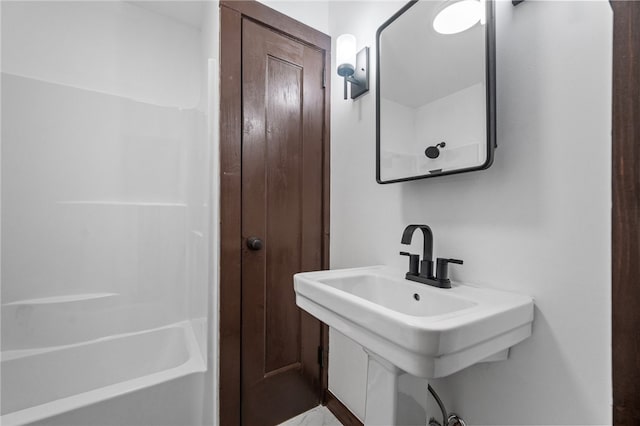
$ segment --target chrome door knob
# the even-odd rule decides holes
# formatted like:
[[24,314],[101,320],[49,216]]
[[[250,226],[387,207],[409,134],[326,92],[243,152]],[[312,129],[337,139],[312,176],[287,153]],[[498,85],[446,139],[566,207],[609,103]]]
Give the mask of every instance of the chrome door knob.
[[263,248],[263,241],[260,239],[256,237],[249,237],[246,243],[248,248],[255,251],[259,250]]

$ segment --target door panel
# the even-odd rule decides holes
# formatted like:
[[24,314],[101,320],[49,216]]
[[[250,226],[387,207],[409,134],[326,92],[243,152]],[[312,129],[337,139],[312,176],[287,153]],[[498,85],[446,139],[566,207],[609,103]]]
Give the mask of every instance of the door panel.
[[[243,20],[243,82],[242,206],[242,421],[247,425],[276,424],[317,405],[320,400],[320,369],[316,352],[321,343],[321,323],[299,310],[295,304],[292,275],[300,271],[322,269],[322,172],[324,93],[322,86],[323,53],[248,20]],[[251,236],[264,241],[261,250],[251,250],[245,242]]]
[[265,352],[266,374],[278,369],[296,367],[299,363],[299,314],[297,309],[290,309],[296,302],[290,286],[282,282],[300,270],[302,253],[300,249],[301,243],[301,168],[302,134],[301,129],[302,69],[298,66],[267,55],[266,92],[266,165],[266,238],[270,246],[266,254],[266,307]]

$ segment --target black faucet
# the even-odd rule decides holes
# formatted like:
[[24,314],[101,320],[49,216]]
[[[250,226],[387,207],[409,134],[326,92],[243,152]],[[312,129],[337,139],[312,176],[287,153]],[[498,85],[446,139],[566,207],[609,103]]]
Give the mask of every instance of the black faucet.
[[410,260],[410,265],[409,272],[405,274],[406,279],[422,283],[441,288],[451,288],[451,282],[448,276],[448,263],[464,264],[462,260],[437,258],[436,275],[433,275],[433,235],[429,226],[425,225],[410,225],[405,228],[402,236],[401,243],[406,245],[410,245],[414,232],[419,228],[423,234],[423,257],[420,262],[419,255],[413,254],[406,252],[400,252],[401,255],[409,256]]
[[401,252],[401,254],[410,256],[410,270],[408,274],[412,276],[420,276],[424,278],[429,278],[433,276],[433,261],[432,257],[433,247],[433,236],[430,227],[426,225],[408,225],[405,229],[402,236],[401,243],[407,245],[411,244],[413,234],[419,228],[423,234],[423,250],[422,261],[420,261],[420,270],[417,274],[418,255],[411,255],[405,252]]

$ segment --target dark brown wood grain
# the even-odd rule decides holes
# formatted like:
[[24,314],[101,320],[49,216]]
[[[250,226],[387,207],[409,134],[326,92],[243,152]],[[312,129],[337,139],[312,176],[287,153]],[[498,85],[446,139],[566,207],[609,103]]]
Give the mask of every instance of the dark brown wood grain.
[[[323,53],[249,20],[243,24],[243,84],[242,205],[242,236],[245,241],[250,237],[258,237],[265,242],[262,250],[243,248],[242,265],[242,420],[247,425],[271,425],[279,423],[319,404],[321,395],[320,374],[317,351],[321,344],[321,323],[296,307],[292,276],[297,272],[322,269],[322,163],[316,160],[322,156],[323,141],[324,91],[322,84]],[[279,398],[287,403],[276,404]]]
[[219,5],[236,11],[242,15],[287,36],[309,45],[314,46],[326,52],[330,52],[331,48],[331,38],[327,35],[288,16],[277,12],[270,8],[256,1],[232,0],[221,0]]
[[[264,49],[267,66],[267,77],[261,79],[265,87],[261,87],[267,101],[265,110],[267,129],[266,143],[267,151],[262,163],[266,165],[266,187],[264,204],[258,207],[264,212],[266,224],[267,257],[263,289],[265,298],[264,309],[266,313],[264,332],[264,349],[265,375],[284,368],[300,367],[300,313],[295,303],[295,294],[293,290],[293,275],[301,270],[304,254],[300,249],[302,245],[302,164],[301,159],[304,141],[302,134],[302,84],[304,68],[282,59],[289,59],[286,55],[279,55],[277,59],[272,49]],[[299,47],[294,41],[283,40],[287,46],[291,45],[292,50]],[[252,210],[251,201],[247,199],[246,210]],[[264,36],[263,41],[270,43],[270,37]],[[248,169],[252,164],[245,162]]]
[[231,9],[221,7],[220,14],[221,36],[220,67],[220,264],[220,310],[219,387],[220,425],[240,425],[241,380],[241,223],[241,78],[239,70],[241,69],[241,14]]
[[[330,91],[323,86],[323,71],[327,53],[315,47],[304,46],[303,106],[302,135],[304,143],[302,147],[300,177],[305,186],[301,188],[301,227],[299,232],[301,236],[301,250],[302,256],[299,271],[307,271],[327,269],[328,259],[324,252],[324,234],[326,230],[324,220],[324,205],[329,194],[325,192],[327,181],[322,158],[329,141],[325,138],[324,129],[325,123],[328,118],[327,109],[330,99]],[[301,358],[304,376],[308,382],[312,384],[317,393],[316,403],[321,403],[323,395],[322,378],[324,372],[318,359],[318,349],[323,346],[321,321],[299,309],[301,329]]]
[[613,416],[615,426],[640,425],[640,2],[628,1],[611,1],[614,12],[613,63],[613,131],[612,172],[613,188],[612,233],[612,317],[613,403]]
[[[323,405],[326,405],[328,398],[327,394],[328,392],[328,369],[329,361],[328,363],[329,355],[328,357],[329,347],[329,326],[323,323],[321,332],[322,334],[322,345],[323,349],[322,358],[322,366],[323,364],[321,379],[321,387],[324,393],[323,398]],[[329,269],[329,266],[323,266],[323,269]]]
[[[296,271],[329,268],[329,100],[330,37],[255,2],[221,1],[221,113],[220,117],[221,163],[220,377],[220,425],[252,424],[273,424],[309,408],[308,401],[319,402],[327,383],[327,370],[318,363],[318,346],[326,344],[327,330],[316,319],[301,311],[272,309],[279,303],[291,305],[294,301],[290,278],[292,263],[298,263]],[[288,144],[278,147],[283,134],[277,135],[278,131],[262,133],[273,137],[267,150],[248,151],[251,141],[246,139],[248,129],[254,125],[261,126],[260,120],[242,123],[242,28],[256,23],[263,28],[270,28],[275,36],[285,38],[285,43],[266,43],[277,50],[272,56],[272,83],[299,80],[303,85],[303,125],[299,130],[305,143],[295,152],[290,152]],[[250,168],[242,159],[245,154],[255,159],[263,153],[270,163],[290,158],[282,164],[281,171],[286,171],[299,165],[299,179],[307,184],[292,185],[290,180],[279,179],[294,195],[272,186],[264,179],[243,179]],[[271,226],[255,209],[244,209],[242,205],[252,198],[245,193],[247,185],[262,186],[265,191],[261,201],[278,216],[284,215],[287,207],[300,213],[299,223],[290,220]],[[246,238],[255,230],[285,237],[276,243],[279,259],[268,259],[267,250],[252,252],[245,249]],[[261,320],[269,331],[262,337],[269,343],[256,353],[247,338],[260,327]],[[274,283],[288,274],[288,290],[267,284],[268,292],[256,292],[253,278],[261,275],[264,281]],[[243,407],[243,393],[249,388],[259,407]],[[254,91],[244,89],[245,106],[255,106]],[[322,68],[327,72],[326,89],[313,91],[307,85],[322,87]],[[263,224],[263,228],[247,230],[246,225],[252,221]],[[296,52],[301,53],[300,61],[307,64],[296,72]],[[314,121],[309,117],[314,108],[322,119]],[[304,67],[315,69],[313,75],[305,75]],[[278,182],[277,165],[271,181]],[[257,309],[243,308],[243,303],[253,304]],[[290,55],[278,63],[278,55]],[[275,268],[262,268],[271,261]],[[291,111],[281,111],[279,115],[288,116]],[[296,241],[295,228],[302,231]],[[261,300],[256,294],[268,294]],[[248,377],[260,378],[252,382]]]
[[337,397],[327,390],[325,395],[326,401],[326,406],[334,415],[344,426],[363,426],[363,423],[348,409],[344,405]]
[[[331,80],[331,41],[329,38],[328,43],[324,42],[322,47],[325,49],[324,64],[325,80],[325,116],[323,133],[324,135],[324,150],[322,158],[323,170],[323,230],[322,269],[330,270],[330,197],[331,177],[330,170],[331,158],[330,143],[331,137],[330,108]],[[328,372],[329,332],[329,327],[323,323],[322,332],[323,354],[322,382],[321,385],[326,393],[328,390]]]

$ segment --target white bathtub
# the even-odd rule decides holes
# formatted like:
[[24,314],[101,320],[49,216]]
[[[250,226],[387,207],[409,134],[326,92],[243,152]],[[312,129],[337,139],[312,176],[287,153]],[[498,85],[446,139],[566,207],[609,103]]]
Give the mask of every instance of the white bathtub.
[[83,343],[51,348],[3,352],[1,363],[1,410],[0,424],[5,426],[26,424],[44,419],[184,376],[206,370],[193,330],[189,322],[185,321],[173,325],[146,331],[113,336]]

